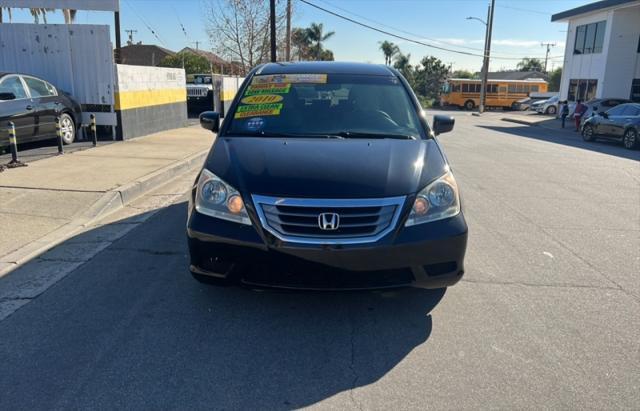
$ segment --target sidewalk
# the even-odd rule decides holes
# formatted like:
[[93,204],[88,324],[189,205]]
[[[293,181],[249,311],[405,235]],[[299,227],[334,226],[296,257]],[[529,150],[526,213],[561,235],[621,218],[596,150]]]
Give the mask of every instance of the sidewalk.
[[135,139],[36,161],[25,167],[10,169],[0,173],[0,217],[2,224],[0,239],[0,277],[37,255],[75,234],[92,221],[120,208],[146,192],[202,163],[214,139],[214,135],[198,126],[191,126],[157,133]]

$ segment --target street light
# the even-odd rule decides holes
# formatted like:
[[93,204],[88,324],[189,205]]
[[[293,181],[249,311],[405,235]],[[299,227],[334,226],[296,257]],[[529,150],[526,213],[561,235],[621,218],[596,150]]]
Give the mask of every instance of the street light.
[[479,21],[486,26],[487,26],[487,23],[483,20],[481,18],[475,17],[466,17],[466,20],[477,20]]
[[477,20],[486,26],[485,38],[485,42],[483,58],[482,77],[481,93],[480,98],[479,112],[483,113],[485,106],[488,74],[490,50],[491,36],[493,21],[493,12],[495,4],[495,0],[491,0],[488,10],[488,16],[486,21],[478,17],[468,16],[465,20]]

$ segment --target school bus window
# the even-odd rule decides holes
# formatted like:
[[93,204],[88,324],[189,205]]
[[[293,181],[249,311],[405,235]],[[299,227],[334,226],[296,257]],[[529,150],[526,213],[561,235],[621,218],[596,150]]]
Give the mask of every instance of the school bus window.
[[462,92],[465,93],[469,92],[469,84],[465,84],[467,83],[463,84],[462,85]]
[[516,86],[514,85],[508,85],[508,92],[511,93],[516,93]]
[[529,93],[530,89],[529,91],[529,85],[527,84],[528,85],[524,85],[524,91],[525,93]]
[[532,92],[538,92],[539,90],[539,86],[537,85],[531,85],[530,90]]
[[505,93],[507,91],[507,87],[505,86],[500,86],[499,88],[499,92],[501,93]]

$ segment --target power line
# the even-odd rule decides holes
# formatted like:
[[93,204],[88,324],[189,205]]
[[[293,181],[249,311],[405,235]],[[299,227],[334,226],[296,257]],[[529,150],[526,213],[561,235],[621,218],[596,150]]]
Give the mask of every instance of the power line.
[[[421,39],[428,40],[433,42],[447,45],[455,47],[460,48],[477,51],[484,52],[484,49],[475,47],[471,47],[457,44],[443,40],[439,39],[431,38],[415,33],[410,32],[396,27],[391,26],[382,22],[371,19],[364,16],[338,6],[329,2],[325,0],[317,0],[334,8],[342,11],[346,13],[360,18],[371,23],[394,30],[395,31],[417,37]],[[510,52],[502,51],[496,54],[514,55],[521,56],[521,53],[516,53]]]
[[142,17],[133,6],[129,0],[124,1],[134,13],[145,26],[162,45],[166,47],[166,45],[160,38],[156,32]]
[[[307,0],[297,0],[303,3],[337,17],[355,24],[380,33],[416,44],[444,51],[465,55],[484,58],[485,54],[480,54],[457,50],[455,50],[431,44],[403,36],[383,30],[342,15],[317,5]],[[521,60],[523,57],[506,57],[492,56],[493,59],[510,60]]]
[[551,13],[535,10],[522,8],[509,6],[505,5],[497,5],[497,7],[509,9],[526,12],[539,14],[543,15],[547,15],[549,16],[553,14]]

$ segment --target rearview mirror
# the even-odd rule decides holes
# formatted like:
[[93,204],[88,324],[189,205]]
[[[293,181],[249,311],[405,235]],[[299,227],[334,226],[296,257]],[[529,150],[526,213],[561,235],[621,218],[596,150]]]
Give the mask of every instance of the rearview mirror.
[[2,92],[4,93],[0,93],[0,101],[3,101],[12,100],[16,99],[16,95],[14,93],[10,92]]
[[215,133],[219,132],[220,114],[217,112],[210,111],[206,111],[201,113],[199,117],[200,124],[203,128],[211,131]]
[[454,126],[455,120],[452,116],[439,115],[435,115],[433,119],[433,123],[432,128],[435,135],[437,135],[448,132],[452,130]]

